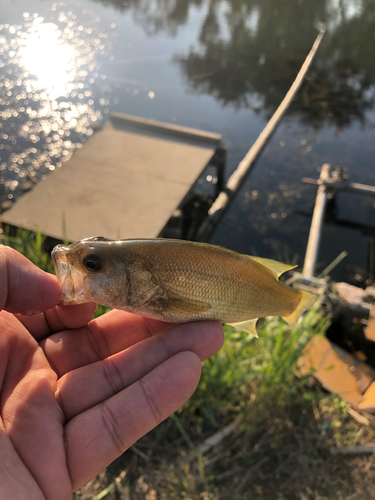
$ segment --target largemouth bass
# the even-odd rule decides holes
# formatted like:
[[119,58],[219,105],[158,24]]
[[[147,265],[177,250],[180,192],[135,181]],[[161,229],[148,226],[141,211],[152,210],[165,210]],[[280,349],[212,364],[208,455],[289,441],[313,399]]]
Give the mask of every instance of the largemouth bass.
[[316,298],[313,294],[291,288],[279,282],[278,277],[283,273],[295,267],[271,260],[245,255],[214,245],[180,240],[160,239],[111,240],[101,237],[86,238],[68,246],[58,245],[53,249],[52,256],[61,290],[60,296],[66,305],[92,301],[107,306],[132,312],[139,315],[164,321],[181,323],[197,320],[217,320],[234,326],[256,336],[256,322],[259,317],[280,316],[291,324],[296,324],[302,313],[313,304]]

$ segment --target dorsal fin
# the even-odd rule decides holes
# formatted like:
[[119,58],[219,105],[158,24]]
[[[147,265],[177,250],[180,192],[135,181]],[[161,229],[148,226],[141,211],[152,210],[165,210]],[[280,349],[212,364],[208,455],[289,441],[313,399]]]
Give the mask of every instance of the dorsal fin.
[[270,259],[263,258],[251,256],[250,258],[255,261],[261,264],[270,270],[277,278],[282,274],[297,267],[297,265],[291,265],[283,263]]

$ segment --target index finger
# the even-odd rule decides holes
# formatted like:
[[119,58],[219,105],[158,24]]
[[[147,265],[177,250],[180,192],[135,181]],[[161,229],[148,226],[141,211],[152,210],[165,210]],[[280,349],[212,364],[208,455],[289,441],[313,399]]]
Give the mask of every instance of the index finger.
[[165,332],[177,325],[171,323],[167,323],[135,315],[128,312],[117,310],[112,310],[78,329],[61,331],[48,337],[40,343],[48,360],[54,368],[59,377],[68,372],[77,368],[100,361],[141,341]]

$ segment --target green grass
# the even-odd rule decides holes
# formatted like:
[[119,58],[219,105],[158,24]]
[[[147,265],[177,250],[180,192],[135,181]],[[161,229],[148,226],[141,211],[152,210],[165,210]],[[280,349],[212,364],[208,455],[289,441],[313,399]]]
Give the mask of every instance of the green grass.
[[46,237],[39,232],[35,233],[30,231],[20,229],[12,236],[8,227],[1,227],[0,232],[0,244],[12,247],[13,248],[24,255],[37,266],[45,271],[55,274],[53,263],[49,255],[45,250],[45,245]]
[[296,379],[297,364],[303,349],[313,335],[324,333],[328,325],[328,320],[321,317],[314,307],[302,318],[301,323],[295,327],[290,327],[280,318],[274,317],[259,321],[257,327],[259,338],[251,338],[244,332],[238,332],[228,325],[224,326],[226,340],[222,350],[203,364],[203,380],[190,404],[192,410],[200,409],[209,420],[216,412],[237,414],[244,417],[255,412],[264,412],[273,413],[301,399],[307,378]]
[[[300,324],[295,327],[290,327],[280,318],[273,317],[259,322],[258,327],[259,338],[252,338],[245,332],[240,332],[227,325],[224,326],[226,340],[221,351],[203,363],[201,381],[196,391],[185,406],[176,413],[179,420],[174,431],[170,428],[166,429],[168,440],[172,434],[175,439],[181,436],[191,449],[193,435],[203,436],[209,428],[213,434],[215,428],[227,424],[240,417],[246,425],[251,421],[255,421],[262,415],[278,415],[284,412],[285,408],[311,400],[312,392],[306,389],[311,377],[304,376],[298,377],[298,361],[303,349],[312,336],[324,333],[329,324],[329,320],[320,316],[316,307],[310,309],[304,316]],[[163,443],[165,437],[159,429],[154,437],[158,443]],[[186,429],[182,433],[181,428]]]
[[[298,361],[304,347],[313,336],[324,334],[330,322],[319,314],[318,306],[314,306],[305,315],[297,326],[291,327],[279,318],[268,318],[258,322],[258,339],[224,325],[226,340],[221,351],[203,363],[201,380],[195,393],[181,409],[136,444],[138,450],[128,452],[94,480],[75,494],[74,499],[132,499],[199,500],[287,498],[291,500],[303,498],[344,499],[357,490],[363,498],[362,479],[367,475],[362,471],[363,461],[358,460],[358,468],[340,461],[340,466],[329,456],[328,447],[374,441],[375,425],[370,426],[364,431],[349,415],[346,404],[337,397],[325,393],[315,384],[311,384],[311,377],[298,376]],[[45,249],[45,240],[41,234],[20,231],[13,237],[4,230],[0,237],[0,243],[11,246],[22,253],[39,267],[49,272],[54,272],[52,261]],[[187,458],[206,439],[238,418],[242,424],[236,432],[204,455],[198,453],[192,461]],[[351,474],[353,486],[342,486]],[[337,475],[342,479],[338,488]]]

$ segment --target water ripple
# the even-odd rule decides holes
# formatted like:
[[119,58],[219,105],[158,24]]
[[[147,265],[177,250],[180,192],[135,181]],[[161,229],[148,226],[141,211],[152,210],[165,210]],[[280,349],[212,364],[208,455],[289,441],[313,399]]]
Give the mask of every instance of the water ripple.
[[103,115],[107,114],[112,90],[100,72],[101,59],[108,61],[112,52],[116,25],[107,26],[104,34],[101,18],[93,11],[81,11],[79,16],[61,2],[52,6],[47,20],[36,13],[23,13],[23,25],[0,24],[0,201],[17,198],[21,193],[22,183],[27,179],[35,182],[70,158],[74,150],[81,145],[93,132],[93,126],[102,121]]

